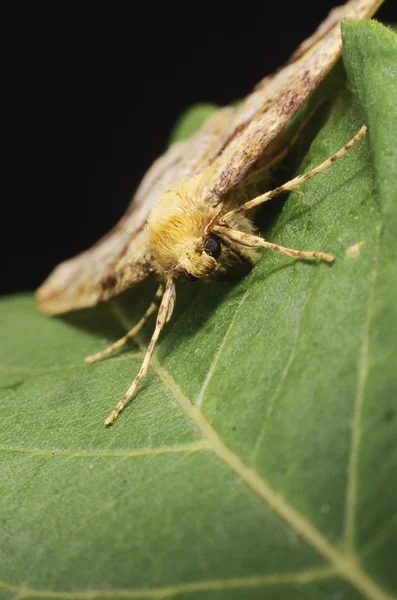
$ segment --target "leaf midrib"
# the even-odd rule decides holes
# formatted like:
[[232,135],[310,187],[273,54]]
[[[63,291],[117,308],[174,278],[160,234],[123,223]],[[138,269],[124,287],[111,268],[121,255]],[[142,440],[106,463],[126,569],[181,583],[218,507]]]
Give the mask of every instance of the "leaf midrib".
[[[257,471],[244,463],[220,438],[201,412],[201,407],[193,404],[180,388],[174,379],[162,365],[155,353],[151,365],[154,370],[172,393],[175,399],[184,411],[197,427],[208,442],[210,448],[232,471],[282,518],[289,524],[291,528],[332,564],[337,573],[370,600],[395,600],[392,596],[385,591],[370,577],[361,568],[353,552],[346,553],[333,546],[329,540],[301,514],[295,509],[259,475]],[[113,314],[125,330],[131,329],[132,325],[128,317],[120,306],[115,302],[111,305]],[[140,335],[133,338],[143,353],[146,349],[146,345]]]

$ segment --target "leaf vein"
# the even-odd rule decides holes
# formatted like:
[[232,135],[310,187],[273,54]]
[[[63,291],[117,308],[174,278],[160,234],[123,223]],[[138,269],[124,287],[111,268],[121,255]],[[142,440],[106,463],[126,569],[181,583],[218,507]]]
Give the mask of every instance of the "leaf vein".
[[197,398],[196,405],[199,406],[202,404],[203,398],[209,383],[214,373],[220,357],[222,353],[224,347],[232,329],[235,323],[239,312],[248,295],[248,286],[244,291],[233,316],[231,320],[216,354],[201,388]]
[[11,584],[0,580],[0,586],[11,591],[18,592],[18,598],[23,599],[38,597],[71,600],[91,600],[103,598],[123,598],[132,600],[141,598],[158,599],[176,596],[185,593],[191,593],[216,590],[254,588],[266,585],[283,585],[297,583],[309,583],[313,581],[328,579],[335,575],[335,570],[323,567],[309,570],[289,573],[281,573],[244,577],[239,577],[183,583],[177,585],[154,588],[128,589],[66,591],[40,590]]
[[[310,297],[310,293],[308,291],[305,302],[302,308],[297,326],[291,351],[280,378],[275,391],[269,403],[266,413],[266,417],[269,418],[273,410],[289,372],[294,359],[302,323],[304,312],[309,302]],[[251,458],[252,462],[256,460],[259,448],[266,430],[266,422],[265,420],[259,432],[252,454]]]
[[375,251],[374,266],[372,272],[367,311],[363,329],[363,334],[358,372],[357,387],[353,408],[352,423],[351,446],[347,470],[346,506],[345,513],[345,520],[344,535],[346,551],[354,553],[355,529],[355,518],[358,484],[357,477],[361,431],[361,416],[364,403],[365,389],[368,372],[369,331],[373,312],[373,304],[375,289],[379,266],[380,234],[380,229],[378,229],[378,236]]
[[209,444],[205,439],[185,444],[153,448],[145,448],[133,450],[104,450],[80,451],[57,449],[59,450],[52,450],[18,447],[12,447],[0,446],[0,452],[9,452],[22,453],[40,456],[59,456],[82,457],[136,457],[174,453],[188,453],[210,449]]

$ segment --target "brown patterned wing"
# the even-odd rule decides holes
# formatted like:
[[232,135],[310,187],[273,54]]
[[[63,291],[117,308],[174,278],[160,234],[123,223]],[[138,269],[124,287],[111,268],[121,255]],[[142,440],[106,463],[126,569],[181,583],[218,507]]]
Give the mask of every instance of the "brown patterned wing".
[[349,0],[347,3],[334,9],[319,27],[314,34],[301,44],[284,67],[261,81],[238,108],[229,126],[228,131],[223,133],[223,144],[219,147],[211,168],[215,173],[209,179],[204,190],[204,200],[216,204],[221,197],[241,182],[252,165],[259,159],[266,149],[331,69],[341,52],[340,19],[345,18],[360,20],[372,16],[384,0]]
[[116,226],[90,249],[58,265],[36,292],[36,302],[39,309],[48,314],[59,314],[95,305],[99,302],[104,301],[143,281],[152,271],[145,228],[145,221],[156,200],[167,185],[186,177],[204,167],[208,162],[214,148],[218,148],[223,133],[227,130],[234,112],[231,108],[217,110],[189,140],[172,145],[166,153],[155,161],[144,177],[130,205],[125,214]]
[[142,181],[132,203],[119,223],[92,248],[59,265],[37,291],[36,300],[39,309],[52,315],[94,305],[117,295],[126,289],[143,281],[152,271],[145,229],[145,221],[160,194],[168,185],[197,173],[211,165],[211,175],[204,190],[204,198],[213,203],[241,182],[250,168],[261,156],[332,67],[341,52],[340,19],[346,17],[358,20],[371,16],[384,0],[349,0],[346,4],[334,9],[313,35],[301,45],[282,69],[261,81],[237,109],[223,108],[214,113],[191,139],[174,145],[152,165]]

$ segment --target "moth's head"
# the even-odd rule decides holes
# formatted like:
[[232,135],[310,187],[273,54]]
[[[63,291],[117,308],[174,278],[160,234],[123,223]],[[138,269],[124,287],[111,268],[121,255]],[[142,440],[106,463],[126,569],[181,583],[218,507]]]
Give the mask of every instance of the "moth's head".
[[189,280],[194,281],[198,279],[212,278],[223,265],[220,259],[222,252],[222,246],[220,238],[212,233],[187,243],[181,250],[178,259],[178,269],[179,273]]
[[[221,235],[218,231],[216,232],[210,229],[197,239],[186,245],[181,251],[178,260],[178,274],[182,275],[185,279],[192,281],[200,280],[209,281],[220,279],[232,279],[240,276],[250,268],[255,261],[256,255],[255,249],[244,247]],[[250,222],[245,223],[240,223],[240,230],[248,232],[252,231],[252,226]]]
[[[192,281],[199,280],[212,280],[229,276],[232,271],[241,270],[241,266],[252,266],[254,252],[223,238],[214,230],[223,212],[223,205],[214,206],[200,201],[188,187],[189,182],[169,189],[161,195],[147,221],[149,250],[154,268],[160,275],[169,274],[175,277],[179,276]],[[252,230],[252,224],[246,217],[238,215],[238,228],[245,231]]]

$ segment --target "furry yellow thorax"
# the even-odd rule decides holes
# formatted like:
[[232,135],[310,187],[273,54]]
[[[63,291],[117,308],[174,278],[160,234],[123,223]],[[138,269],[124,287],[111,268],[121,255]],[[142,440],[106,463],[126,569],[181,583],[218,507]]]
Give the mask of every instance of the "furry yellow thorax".
[[[159,198],[147,221],[147,228],[150,254],[156,272],[162,276],[169,274],[176,276],[183,274],[195,278],[203,279],[213,278],[225,273],[236,263],[247,262],[252,264],[254,257],[255,251],[250,249],[236,249],[238,245],[222,243],[222,251],[220,256],[216,259],[209,255],[204,248],[206,241],[211,234],[211,229],[226,210],[202,200],[201,190],[206,180],[205,174],[200,174],[167,189]],[[231,226],[246,232],[251,232],[253,228],[250,220],[245,216],[237,214],[232,220]]]
[[157,272],[185,272],[200,278],[206,276],[216,268],[217,262],[203,251],[203,239],[208,225],[217,213],[215,208],[200,201],[199,188],[200,182],[195,177],[187,181],[169,188],[161,195],[148,219],[148,231],[150,252]]

